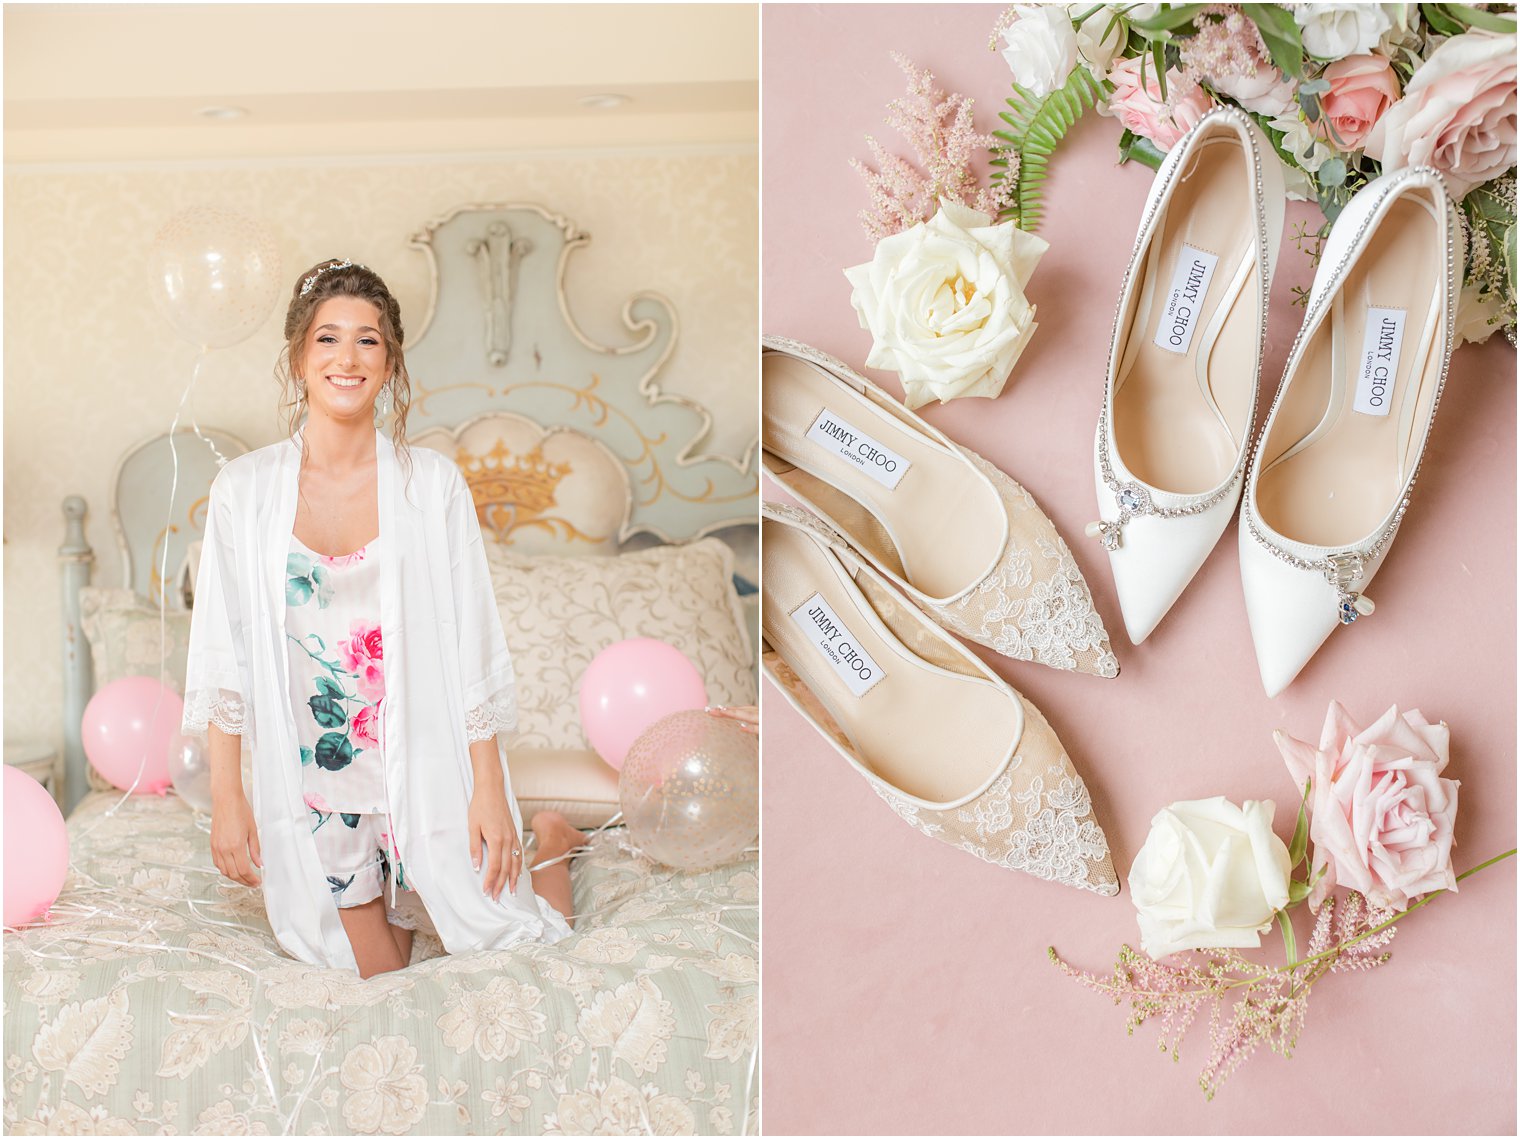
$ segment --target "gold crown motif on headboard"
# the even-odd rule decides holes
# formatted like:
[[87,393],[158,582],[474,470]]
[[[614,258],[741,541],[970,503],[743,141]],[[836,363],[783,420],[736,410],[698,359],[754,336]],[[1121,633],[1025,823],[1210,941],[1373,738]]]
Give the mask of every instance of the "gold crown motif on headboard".
[[470,488],[481,526],[503,541],[518,527],[541,526],[573,540],[590,541],[594,540],[563,518],[542,517],[557,505],[555,493],[560,482],[573,471],[573,464],[547,460],[539,446],[524,454],[514,454],[504,441],[498,439],[486,455],[476,455],[463,445],[456,448],[455,461]]

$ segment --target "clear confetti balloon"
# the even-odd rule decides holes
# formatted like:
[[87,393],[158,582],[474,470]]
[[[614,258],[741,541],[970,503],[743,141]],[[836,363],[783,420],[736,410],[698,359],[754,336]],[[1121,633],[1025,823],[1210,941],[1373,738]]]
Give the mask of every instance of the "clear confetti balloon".
[[207,812],[211,811],[211,775],[205,742],[196,736],[176,732],[170,742],[168,754],[168,772],[175,790],[184,801],[197,810]]
[[156,305],[181,337],[204,350],[231,346],[253,334],[268,317],[283,286],[275,239],[266,225],[241,214],[214,206],[195,206],[176,213],[156,235],[149,258],[150,290]]
[[754,842],[759,830],[758,746],[756,737],[740,730],[736,724],[698,710],[672,713],[654,723],[630,746],[620,774],[619,797],[631,840],[650,858],[683,871],[708,869],[732,860]]

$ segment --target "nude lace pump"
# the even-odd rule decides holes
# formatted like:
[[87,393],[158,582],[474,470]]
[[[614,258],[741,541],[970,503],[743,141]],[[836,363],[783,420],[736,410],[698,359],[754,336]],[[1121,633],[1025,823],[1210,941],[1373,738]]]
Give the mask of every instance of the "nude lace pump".
[[793,506],[762,504],[762,668],[788,701],[898,816],[917,830],[993,864],[1098,894],[1115,895],[1119,888],[1104,832],[1095,819],[1088,790],[1041,713],[957,640],[940,629],[821,519]]
[[1375,606],[1363,591],[1381,568],[1407,509],[1453,350],[1456,304],[1462,273],[1462,238],[1459,220],[1438,172],[1418,166],[1385,175],[1366,185],[1339,215],[1323,251],[1301,330],[1290,352],[1283,381],[1260,436],[1243,500],[1239,540],[1243,590],[1262,683],[1273,697],[1288,685],[1334,630],[1371,616]]
[[765,337],[762,355],[762,464],[767,474],[847,541],[853,549],[941,626],[1010,657],[1105,677],[1115,677],[1120,669],[1077,563],[1047,515],[1023,487],[979,455],[958,445],[886,392],[830,355],[790,339]]
[[1235,512],[1256,410],[1270,285],[1281,241],[1286,199],[1280,161],[1262,132],[1242,112],[1222,107],[1210,112],[1167,154],[1148,195],[1132,258],[1121,287],[1093,458],[1100,519],[1086,528],[1109,552],[1118,598],[1130,640],[1138,645],[1153,631],[1211,552]]

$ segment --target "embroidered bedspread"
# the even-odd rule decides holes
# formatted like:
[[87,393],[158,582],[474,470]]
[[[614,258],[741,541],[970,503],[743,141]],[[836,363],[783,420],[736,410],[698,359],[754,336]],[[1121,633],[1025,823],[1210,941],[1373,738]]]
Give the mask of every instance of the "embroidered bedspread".
[[706,873],[673,873],[628,850],[621,830],[603,833],[573,866],[576,934],[558,944],[447,956],[435,936],[419,933],[409,968],[365,981],[352,974],[305,965],[282,954],[272,936],[258,892],[223,880],[211,862],[206,832],[179,798],[134,797],[106,818],[118,795],[96,792],[69,817],[72,870],[51,923],[4,935],[5,1130],[10,1133],[185,1134],[617,1134],[754,1134],[757,1098],[758,882],[754,855]]

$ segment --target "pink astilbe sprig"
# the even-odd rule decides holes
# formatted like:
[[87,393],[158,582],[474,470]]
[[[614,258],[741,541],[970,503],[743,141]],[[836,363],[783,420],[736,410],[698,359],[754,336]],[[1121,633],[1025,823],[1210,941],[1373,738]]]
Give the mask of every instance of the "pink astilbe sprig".
[[1178,42],[1182,70],[1195,79],[1221,80],[1231,77],[1252,78],[1269,57],[1268,49],[1256,25],[1242,14],[1238,5],[1215,4],[1203,7],[1196,17],[1194,34]]
[[[908,78],[907,94],[888,103],[885,121],[905,138],[915,154],[917,165],[886,150],[873,136],[866,139],[876,169],[853,157],[849,164],[866,179],[872,205],[857,216],[874,242],[928,220],[937,212],[941,197],[952,200],[995,217],[1008,204],[1016,184],[1018,154],[1005,150],[994,136],[974,130],[972,98],[938,90],[932,72],[919,69],[897,52],[891,56]],[[989,187],[981,186],[971,166],[982,151],[1007,162],[1010,176]]]
[[1211,1100],[1225,1080],[1260,1047],[1290,1058],[1307,1021],[1309,995],[1315,983],[1328,973],[1364,972],[1384,964],[1391,955],[1385,951],[1395,932],[1394,912],[1371,907],[1360,894],[1351,893],[1337,906],[1331,897],[1317,916],[1306,959],[1277,966],[1254,961],[1234,949],[1194,950],[1183,956],[1183,964],[1162,964],[1126,945],[1121,948],[1112,974],[1107,977],[1078,969],[1063,961],[1052,946],[1048,956],[1064,974],[1090,990],[1112,997],[1115,1004],[1129,1003],[1128,1033],[1150,1021],[1158,1020],[1160,1049],[1179,1060],[1181,1043],[1203,1006],[1209,1006],[1210,1054],[1198,1081],[1206,1097]]

